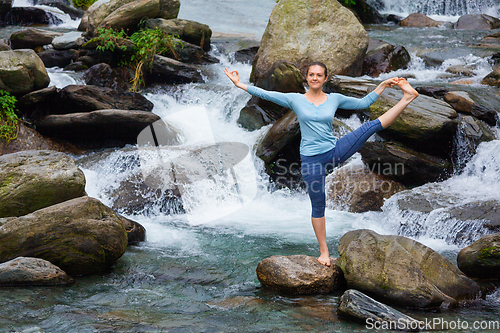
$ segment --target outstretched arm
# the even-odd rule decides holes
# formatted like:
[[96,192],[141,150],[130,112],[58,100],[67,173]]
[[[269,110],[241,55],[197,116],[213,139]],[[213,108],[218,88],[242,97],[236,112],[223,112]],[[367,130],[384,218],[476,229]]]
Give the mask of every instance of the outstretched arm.
[[247,85],[240,82],[239,75],[240,74],[236,71],[231,71],[231,72],[226,68],[224,68],[224,72],[233,83],[235,86],[246,91],[247,91]]
[[366,96],[360,99],[352,97],[345,96],[339,94],[339,108],[351,110],[358,109],[363,109],[368,107],[376,101],[381,93],[388,87],[394,87],[398,83],[401,78],[394,77],[386,80],[379,84],[375,90]]
[[399,80],[403,78],[394,77],[386,80],[380,83],[374,91],[375,92],[380,96],[387,87],[391,88],[395,86],[399,81]]

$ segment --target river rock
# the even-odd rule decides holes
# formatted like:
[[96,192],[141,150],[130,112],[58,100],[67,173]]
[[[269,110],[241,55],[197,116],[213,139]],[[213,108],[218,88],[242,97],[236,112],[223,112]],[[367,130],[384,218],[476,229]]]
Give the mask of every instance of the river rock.
[[81,152],[71,144],[43,136],[35,130],[27,126],[22,122],[18,123],[19,128],[17,138],[11,141],[7,144],[4,140],[0,140],[0,156],[17,152],[31,150],[50,150],[62,152],[67,152],[75,154]]
[[391,197],[392,195],[405,189],[405,186],[386,176],[379,175],[362,166],[345,166],[336,170],[327,176],[325,183],[326,193],[326,201],[327,207],[333,209],[359,213],[369,211],[380,211],[385,199]]
[[386,73],[406,68],[410,61],[410,56],[407,50],[403,46],[399,45],[396,46],[386,43],[366,52],[367,53],[363,63],[363,75],[378,76],[382,73]]
[[346,6],[351,10],[352,10],[363,24],[378,24],[387,23],[387,20],[380,14],[376,8],[378,4],[372,2],[369,4],[364,0],[358,0],[352,5]]
[[43,62],[45,67],[49,68],[54,67],[58,67],[63,68],[67,66],[77,59],[79,52],[76,50],[57,50],[51,49],[38,53],[38,55]]
[[446,50],[434,51],[428,52],[421,55],[420,56],[424,61],[427,66],[431,66],[436,67],[441,66],[444,61],[448,59],[452,59],[462,57],[466,57],[472,53],[469,49],[460,48],[452,49],[444,49]]
[[362,229],[348,232],[340,239],[338,249],[340,256],[338,263],[344,273],[349,288],[355,289],[368,294],[385,303],[396,304],[406,307],[417,308],[437,308],[457,305],[461,300],[473,300],[478,297],[480,290],[479,286],[473,281],[465,276],[459,269],[448,260],[423,244],[402,236],[380,235],[370,230]]
[[65,114],[63,115],[50,115],[35,121],[36,128],[41,134],[66,140],[78,144],[87,144],[94,143],[100,146],[132,144],[137,143],[137,137],[144,128],[161,119],[158,115],[148,111],[114,110],[100,110],[89,112]]
[[178,60],[184,63],[191,64],[197,64],[218,63],[219,61],[218,59],[210,55],[206,52],[200,47],[191,43],[174,38],[174,47],[175,51],[168,51],[162,55],[170,58]]
[[127,234],[120,218],[109,208],[96,199],[86,196],[63,202],[8,221],[0,226],[0,241],[3,245],[0,249],[0,262],[4,262],[20,256],[27,256],[45,259],[58,266],[70,275],[85,275],[104,272],[110,268],[123,254],[127,246]]
[[144,242],[146,238],[146,231],[145,229],[142,225],[135,221],[126,218],[118,214],[117,214],[121,219],[127,233],[128,246],[129,245],[136,245],[141,242]]
[[252,82],[258,81],[263,74],[267,72],[274,62],[281,59],[289,61],[302,70],[310,61],[322,61],[332,74],[361,75],[363,61],[368,44],[368,35],[353,13],[334,0],[327,0],[319,2],[311,0],[280,0],[274,9],[262,38],[259,50],[254,60],[251,77]]
[[73,279],[58,267],[46,260],[35,258],[19,257],[1,264],[0,265],[0,286],[7,286],[40,285],[46,286],[51,285],[65,285],[73,283]]
[[[378,134],[385,138],[398,140],[409,147],[425,153],[433,155],[449,156],[449,144],[455,136],[457,123],[453,119],[458,117],[458,113],[445,102],[426,96],[420,96],[409,105],[405,109],[392,125]],[[402,90],[390,88],[385,90],[383,95],[373,104],[369,107],[370,113],[370,118],[373,120],[379,117],[397,103],[403,96]],[[428,142],[439,142],[439,145],[429,145]]]
[[482,79],[481,84],[485,84],[486,85],[500,87],[500,67],[497,67],[485,77]]
[[260,46],[254,46],[249,48],[238,50],[231,54],[230,55],[234,61],[247,64],[251,64],[253,62],[254,58],[258,51],[259,47]]
[[85,195],[85,177],[82,171],[76,167],[74,160],[66,154],[47,150],[31,150],[0,156],[0,217],[21,216],[42,208]]
[[[341,298],[336,312],[339,316],[348,318],[367,325],[371,324],[375,325],[375,323],[379,324],[382,329],[386,330],[410,327],[413,325],[418,325],[420,322],[384,304],[379,302],[357,290],[350,289],[345,291]],[[383,327],[384,323],[388,327]]]
[[131,86],[130,81],[133,77],[133,73],[126,69],[125,70],[118,68],[113,69],[111,66],[105,63],[101,63],[93,66],[86,71],[84,75],[84,80],[87,85],[91,85],[109,88],[118,91],[122,92],[129,91]]
[[199,69],[195,67],[163,56],[155,55],[151,70],[145,72],[146,82],[151,83],[155,82],[156,83],[170,84],[177,83],[204,82],[203,78]]
[[256,270],[257,276],[262,285],[268,288],[291,294],[319,294],[330,293],[343,287],[345,283],[343,280],[342,271],[337,267],[337,258],[332,258],[330,267],[323,265],[317,261],[317,258],[305,255],[297,255],[287,256],[275,255],[260,261]]
[[80,32],[72,31],[74,32],[69,32],[55,38],[52,42],[53,47],[57,50],[76,49],[81,47],[85,42],[85,40],[81,32]]
[[467,92],[461,91],[448,91],[444,96],[444,101],[451,105],[456,111],[467,114],[471,114],[473,105],[475,104],[473,100],[470,97]]
[[489,126],[483,122],[470,116],[464,116],[459,119],[459,130],[457,133],[455,144],[459,151],[459,158],[456,159],[455,164],[455,168],[461,169],[470,158],[475,155],[477,148],[481,142],[496,140],[495,135]]
[[22,26],[45,25],[58,25],[63,23],[63,21],[53,14],[44,10],[39,8],[27,7],[14,7],[5,14],[3,20],[0,25],[17,25]]
[[455,65],[447,68],[446,67],[446,72],[457,75],[465,76],[470,77],[474,76],[474,72],[473,71],[470,67],[462,65]]
[[[267,73],[259,78],[255,85],[266,90],[283,92],[288,93],[290,92],[305,93],[303,82],[303,78],[299,69],[289,62],[282,60],[278,60],[272,66]],[[241,111],[237,123],[244,128],[250,130],[256,130],[263,126],[274,122],[284,116],[290,110],[268,101],[253,96]]]
[[500,233],[494,233],[496,234],[487,235],[482,237],[478,240],[460,251],[457,258],[458,267],[466,274],[471,277],[484,279],[485,278],[489,278],[500,279]]
[[19,115],[30,121],[40,118],[48,114],[50,109],[57,103],[59,91],[55,86],[51,86],[46,88],[34,91],[25,95],[18,100],[17,106],[19,110]]
[[187,42],[200,47],[206,51],[210,50],[210,46],[212,31],[208,25],[202,24],[194,21],[176,18],[170,19],[157,18],[146,20],[145,27],[149,29],[159,29],[170,35],[177,35],[181,39]]
[[500,20],[494,17],[484,14],[468,14],[460,17],[454,25],[454,29],[475,30],[487,30],[500,28]]
[[47,72],[43,63],[33,50],[23,49],[24,50],[0,51],[0,89],[5,90],[14,95],[20,95],[28,93],[32,91],[44,88],[48,86],[50,81]]
[[420,153],[402,145],[394,142],[366,142],[359,151],[362,156],[363,160],[371,170],[383,175],[393,177],[406,186],[416,186],[431,182],[442,180],[451,174],[452,170],[452,166],[450,162],[446,160],[426,154]]
[[401,26],[412,27],[437,27],[441,26],[441,23],[430,18],[423,14],[419,13],[413,13],[404,19],[399,23]]
[[32,49],[49,44],[51,44],[54,38],[63,35],[62,33],[53,31],[48,31],[40,29],[28,28],[28,29],[16,32],[13,33],[10,37],[10,42],[12,49],[25,49],[27,48]]
[[0,17],[2,17],[4,13],[8,12],[11,8],[12,4],[12,0],[0,0]]
[[10,51],[11,49],[12,48],[3,41],[0,41],[0,51]]
[[60,90],[57,102],[59,107],[50,109],[50,114],[61,114],[86,112],[110,109],[127,110],[150,111],[153,109],[153,103],[140,94],[131,92],[119,92],[112,89],[102,87],[83,85],[69,85]]

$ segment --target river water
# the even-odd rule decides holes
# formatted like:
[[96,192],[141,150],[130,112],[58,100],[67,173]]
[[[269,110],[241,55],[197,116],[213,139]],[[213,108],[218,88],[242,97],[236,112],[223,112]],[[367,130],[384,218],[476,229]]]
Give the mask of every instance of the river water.
[[[255,273],[258,262],[268,256],[302,254],[318,256],[318,246],[310,222],[310,204],[305,193],[275,189],[270,185],[261,161],[254,154],[256,145],[270,127],[249,133],[236,125],[238,113],[249,99],[249,95],[231,85],[223,73],[224,66],[239,71],[243,81],[248,81],[252,66],[233,62],[227,53],[243,45],[259,43],[275,0],[219,0],[215,1],[183,0],[179,17],[196,20],[210,25],[215,34],[212,53],[221,63],[201,67],[207,83],[178,85],[173,87],[158,86],[144,91],[145,96],[154,103],[153,111],[180,131],[180,148],[187,150],[223,142],[237,142],[249,147],[249,153],[231,168],[185,187],[182,197],[185,212],[174,214],[175,205],[169,206],[158,192],[140,192],[140,175],[148,157],[134,145],[119,149],[106,149],[75,157],[86,176],[88,194],[113,207],[118,198],[116,194],[124,187],[145,197],[149,205],[133,211],[122,210],[126,216],[141,223],[147,229],[147,242],[129,248],[110,273],[76,279],[76,283],[70,287],[4,289],[1,293],[0,331],[49,332],[237,332],[370,331],[361,325],[340,320],[334,312],[341,294],[299,297],[284,296],[261,288]],[[382,234],[402,234],[401,225],[429,224],[417,234],[411,236],[441,253],[454,262],[460,247],[450,240],[449,234],[458,231],[445,225],[437,210],[425,216],[401,214],[396,205],[397,196],[387,201],[383,211],[358,214],[328,209],[326,213],[328,242],[332,257],[337,255],[338,240],[348,231],[366,227]],[[449,78],[444,77],[446,66],[427,68],[419,56],[427,51],[451,48],[461,48],[491,32],[459,32],[444,28],[422,29],[399,28],[395,26],[369,26],[370,37],[405,45],[412,54],[410,69],[384,75],[379,78],[404,74],[415,86],[428,84],[449,86]],[[480,145],[478,151],[461,172],[444,182],[425,185],[411,191],[431,198],[443,198],[442,204],[447,207],[482,199],[500,199],[500,139]],[[500,294],[497,290],[469,307],[433,312],[402,311],[422,320],[437,318],[466,321],[471,325],[477,320],[500,320]],[[498,90],[480,85],[480,78],[491,70],[491,64],[479,55],[470,54],[447,60],[448,64],[464,64],[474,66],[474,84],[464,89],[478,96],[498,96]],[[79,74],[51,68],[51,84],[61,87],[82,82]],[[470,228],[476,240],[486,230]],[[349,124],[359,126],[359,120],[349,119]],[[361,163],[359,154],[349,163]],[[13,29],[0,31],[5,36]]]

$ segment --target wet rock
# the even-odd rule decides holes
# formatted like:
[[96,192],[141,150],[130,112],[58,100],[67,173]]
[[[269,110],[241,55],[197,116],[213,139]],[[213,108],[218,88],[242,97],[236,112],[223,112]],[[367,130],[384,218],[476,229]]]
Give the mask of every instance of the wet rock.
[[259,47],[260,46],[256,46],[252,47],[236,51],[233,53],[234,60],[241,63],[250,64],[253,62],[254,58],[258,51]]
[[44,10],[39,8],[27,7],[14,7],[4,15],[4,19],[0,25],[17,25],[22,26],[45,25],[58,25],[63,23],[63,21],[53,14]]
[[386,73],[406,68],[410,61],[410,56],[407,50],[403,46],[399,45],[396,46],[386,43],[366,52],[367,53],[363,63],[363,75],[378,76],[382,73]]
[[174,39],[174,43],[179,42],[175,44],[175,52],[168,52],[162,55],[170,58],[178,60],[184,63],[191,64],[197,64],[218,63],[219,61],[218,59],[210,55],[206,52],[200,47],[185,41]]
[[[463,164],[469,160],[476,152],[477,148],[481,142],[496,140],[495,135],[489,126],[483,122],[470,116],[464,116],[459,119],[459,132],[457,133],[456,144],[460,151],[459,156],[457,156],[457,160]],[[466,165],[457,165],[455,167],[462,167]]]
[[405,18],[396,15],[394,14],[388,14],[386,18],[387,22],[392,22],[396,24],[400,24],[400,22]]
[[28,28],[28,29],[16,32],[13,33],[10,37],[10,42],[12,49],[25,49],[27,48],[32,49],[49,44],[51,44],[54,38],[62,35],[62,33],[53,31],[49,31],[40,29]]
[[76,49],[81,47],[85,42],[85,40],[81,32],[80,32],[72,31],[74,32],[69,32],[55,38],[52,42],[54,49],[59,50]]
[[500,28],[500,20],[494,17],[484,14],[470,14],[461,16],[458,20],[454,25],[454,29],[475,30],[487,30]]
[[87,112],[99,110],[113,109],[124,110],[151,111],[154,105],[140,94],[129,92],[119,92],[108,88],[84,85],[69,85],[60,90],[57,102],[58,107],[50,110],[49,114],[62,114]]
[[135,221],[126,218],[118,214],[117,214],[121,219],[127,233],[128,245],[136,245],[141,242],[144,242],[146,238],[146,231],[144,227],[142,225]]
[[371,3],[369,4],[363,0],[359,0],[353,5],[348,6],[349,9],[352,10],[363,24],[376,24],[387,23],[384,17],[380,14],[376,8],[376,4]]
[[[300,70],[292,64],[286,61],[278,60],[271,67],[268,72],[261,76],[255,85],[266,90],[284,92],[286,93],[291,92],[305,93],[302,76]],[[285,115],[290,110],[268,101],[253,96],[240,113],[237,123],[248,130],[254,130],[276,121]]]
[[9,11],[11,8],[12,4],[12,0],[0,0],[0,17],[5,13]]
[[4,42],[2,41],[0,41],[0,51],[7,51],[11,50],[11,47]]
[[85,12],[86,11],[70,6],[69,1],[61,0],[33,0],[33,4],[36,5],[44,5],[57,8],[69,15],[72,20],[76,20],[78,18],[82,18]]
[[[336,1],[328,0],[318,3],[307,0],[294,1],[290,0],[281,0],[276,6],[271,15],[252,68],[251,81],[255,82],[259,80],[277,60],[286,60],[302,69],[311,61],[321,61],[326,65],[331,74],[361,75],[362,65],[368,43],[368,35],[353,13]],[[310,36],[323,36],[319,39]],[[330,45],[326,49],[324,45]]]
[[446,67],[446,72],[457,75],[465,76],[470,77],[474,76],[474,73],[472,69],[466,66],[460,65],[454,65],[456,66],[451,66],[447,68]]
[[349,288],[356,289],[389,304],[396,304],[406,307],[426,309],[453,306],[464,300],[474,300],[479,295],[480,289],[476,283],[467,277],[454,265],[450,261],[431,249],[413,240],[402,236],[380,235],[370,230],[362,229],[348,232],[340,239],[338,249],[340,256],[338,263],[344,273]]
[[393,177],[406,186],[416,186],[431,182],[442,180],[451,174],[452,168],[451,163],[446,160],[426,154],[415,151],[395,142],[366,142],[364,146],[359,151],[364,161],[370,169],[380,174]]
[[89,69],[87,68],[89,67],[82,62],[80,61],[76,61],[72,63],[65,67],[64,66],[64,71],[81,71]]
[[45,150],[32,150],[19,152],[0,156],[0,217],[21,216],[42,208],[84,195],[85,187],[85,177],[82,171],[77,168],[73,159],[63,153]]
[[35,121],[36,128],[41,134],[66,140],[76,144],[96,144],[100,146],[118,145],[120,146],[128,143],[133,144],[137,142],[137,137],[144,128],[161,119],[159,116],[148,111],[114,110],[100,110],[88,112],[59,115],[50,115]]
[[379,302],[357,290],[350,289],[345,291],[340,300],[337,310],[337,314],[340,316],[345,317],[364,324],[372,323],[373,324],[378,322],[380,326],[384,324],[392,325],[382,329],[387,330],[397,330],[401,328],[411,327],[411,325],[419,325],[418,321],[384,304]]
[[443,24],[430,18],[423,14],[419,13],[413,13],[404,19],[399,23],[401,26],[412,27],[438,27],[442,25]]
[[0,89],[5,90],[14,95],[22,95],[48,86],[50,81],[44,65],[40,58],[36,54],[33,50],[23,49],[24,50],[2,51],[0,53]]
[[444,101],[451,105],[456,111],[467,114],[471,114],[473,105],[475,104],[473,100],[470,97],[467,92],[461,91],[448,91],[444,96]]
[[23,257],[19,257],[4,263],[0,264],[0,286],[12,286],[35,285],[41,285],[45,286],[54,285],[65,285],[73,283],[73,279],[58,267],[46,260],[35,258]]
[[452,59],[456,58],[465,57],[471,53],[470,49],[456,48],[458,49],[449,49],[437,51],[433,51],[425,53],[420,56],[424,61],[426,65],[432,67],[436,67],[441,66],[444,61],[448,59]]
[[67,66],[77,59],[78,55],[78,51],[74,50],[56,50],[52,49],[50,50],[43,51],[37,54],[44,64],[46,68],[57,67],[63,68]]
[[405,186],[386,176],[379,175],[362,166],[352,167],[346,166],[336,170],[326,177],[326,187],[327,207],[333,209],[359,213],[369,211],[380,211],[385,199],[391,197],[392,195],[405,189]]
[[210,50],[210,46],[212,31],[208,25],[189,20],[175,18],[171,19],[156,18],[147,20],[144,26],[149,29],[160,29],[170,35],[177,35],[181,39],[189,43],[200,47],[206,51]]
[[49,150],[72,153],[74,154],[79,153],[79,150],[71,144],[43,136],[35,130],[24,125],[24,123],[20,122],[17,138],[11,141],[7,144],[2,139],[0,142],[0,155],[4,155],[22,151],[33,150]]
[[167,84],[197,82],[204,82],[203,78],[199,69],[193,66],[162,56],[156,55],[154,58],[151,70],[147,71],[145,75],[147,83],[162,83]]
[[[451,147],[450,144],[454,137],[456,132],[456,123],[453,119],[459,116],[457,112],[450,107],[448,103],[426,96],[420,96],[407,107],[390,127],[378,133],[382,137],[397,140],[410,147],[418,151],[432,155],[443,156],[449,156]],[[369,107],[370,113],[370,118],[373,120],[379,117],[397,103],[403,96],[402,90],[390,88],[385,90],[376,102]],[[439,142],[439,144],[429,146],[428,142]]]
[[127,70],[115,69],[111,68],[108,64],[101,63],[93,66],[86,71],[84,75],[84,80],[87,85],[91,85],[109,88],[115,90],[122,92],[129,90],[131,86],[130,81],[134,74]]
[[262,285],[270,289],[292,294],[322,294],[332,292],[343,287],[345,282],[343,279],[342,272],[336,264],[337,258],[332,258],[330,268],[318,262],[316,258],[304,255],[283,256],[277,255],[265,259],[259,262],[256,270],[258,278]]
[[102,204],[99,200],[85,196],[60,203],[8,221],[0,226],[0,241],[3,245],[0,249],[0,262],[4,262],[20,256],[27,256],[45,259],[58,266],[70,275],[87,275],[107,271],[123,254],[127,246],[127,235],[121,219],[109,208]]
[[20,115],[29,120],[33,120],[44,116],[48,114],[50,109],[54,106],[57,100],[59,91],[55,86],[51,86],[46,88],[34,91],[25,95],[19,99],[17,106],[20,112]]
[[485,77],[482,79],[481,84],[485,84],[486,85],[499,87],[500,85],[500,67],[497,67]]
[[472,115],[478,119],[482,120],[491,126],[496,126],[499,120],[500,115],[499,114],[496,110],[491,109],[488,107],[483,105],[475,104],[474,104],[471,111]]
[[450,90],[446,88],[435,87],[425,86],[420,86],[422,87],[417,87],[415,88],[419,94],[429,96],[434,98],[439,99],[443,98],[445,94]]
[[458,267],[466,274],[471,277],[483,279],[488,278],[500,279],[500,233],[493,234],[484,236],[469,246],[460,251],[457,258]]

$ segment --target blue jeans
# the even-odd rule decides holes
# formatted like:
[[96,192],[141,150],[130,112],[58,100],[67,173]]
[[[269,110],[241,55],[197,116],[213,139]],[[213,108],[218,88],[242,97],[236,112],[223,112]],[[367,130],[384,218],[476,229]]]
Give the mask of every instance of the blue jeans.
[[312,204],[312,218],[318,218],[323,217],[325,213],[326,202],[325,189],[325,180],[327,173],[331,172],[334,167],[344,162],[361,148],[371,135],[383,129],[381,122],[377,119],[366,123],[354,131],[349,133],[337,140],[335,148],[324,153],[312,156],[307,156],[301,155],[301,170],[302,176],[307,186],[307,190]]

